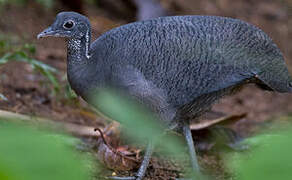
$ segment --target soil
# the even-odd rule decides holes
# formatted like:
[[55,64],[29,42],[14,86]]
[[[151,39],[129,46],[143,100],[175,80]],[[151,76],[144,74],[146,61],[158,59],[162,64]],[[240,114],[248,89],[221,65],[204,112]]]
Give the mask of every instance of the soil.
[[[95,114],[93,110],[80,98],[69,100],[64,97],[64,92],[56,96],[52,94],[50,86],[45,78],[36,73],[29,65],[17,62],[11,62],[0,67],[0,92],[8,98],[8,101],[0,101],[0,109],[2,109],[14,112],[45,117],[57,121],[68,122],[97,127],[103,127],[107,122]],[[269,34],[282,50],[289,68],[292,69],[292,48],[288,45],[292,40],[292,3],[288,0],[185,0],[181,1],[167,0],[161,0],[164,6],[176,14],[198,14],[227,16],[241,19],[256,25]],[[24,6],[8,5],[1,9],[0,32],[3,36],[19,39],[21,43],[25,42],[35,44],[37,49],[35,58],[40,60],[58,69],[59,70],[58,77],[63,84],[66,84],[66,58],[65,43],[63,39],[48,38],[44,40],[36,40],[36,35],[53,22],[56,12],[55,10],[46,10],[34,3],[30,3]],[[213,110],[221,112],[227,115],[234,114],[247,113],[246,117],[231,125],[231,128],[244,138],[252,135],[268,125],[276,119],[281,116],[287,115],[292,112],[292,94],[280,94],[263,91],[252,85],[248,85],[235,95],[222,99],[218,104],[214,105]],[[110,13],[97,7],[87,6],[85,9],[91,21],[93,30],[93,40],[102,33],[114,27],[127,23],[126,21],[110,15]],[[175,163],[155,154],[152,159],[146,179],[172,179],[168,177],[177,177],[182,174],[182,170]],[[199,151],[199,161],[203,168],[208,170],[217,179],[225,179],[230,176],[224,169],[219,153],[213,150],[212,152],[204,151]],[[117,172],[119,175],[124,174],[128,175],[133,174],[134,170],[127,172]],[[112,171],[107,170],[101,175],[111,175]],[[97,175],[96,179],[102,178]]]

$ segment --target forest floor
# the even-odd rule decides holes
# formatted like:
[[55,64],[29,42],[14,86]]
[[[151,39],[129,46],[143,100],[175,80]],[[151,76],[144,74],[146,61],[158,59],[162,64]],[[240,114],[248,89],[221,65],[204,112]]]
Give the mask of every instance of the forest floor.
[[[8,101],[0,101],[0,109],[25,114],[38,116],[62,122],[68,122],[83,125],[103,128],[106,123],[103,119],[95,114],[86,104],[83,100],[79,98],[71,100],[64,98],[62,93],[58,95],[53,95],[45,78],[34,72],[32,68],[26,64],[18,62],[11,62],[0,67],[0,92],[8,98]],[[212,1],[197,0],[197,1],[186,0],[179,3],[180,9],[175,13],[184,14],[203,14],[228,16],[243,19],[260,27],[271,36],[283,52],[290,69],[292,68],[292,48],[289,48],[289,44],[292,40],[292,32],[291,3],[283,1],[253,0],[246,1],[242,0],[234,1],[230,0]],[[63,39],[56,39],[50,38],[36,41],[36,35],[53,22],[56,12],[49,10],[44,10],[34,4],[30,4],[25,7],[13,6],[8,6],[1,10],[0,30],[1,36],[5,36],[20,42],[32,43],[36,45],[36,53],[35,58],[44,62],[58,69],[59,70],[58,77],[63,84],[66,84],[66,54],[65,43]],[[250,136],[267,126],[279,117],[287,115],[292,112],[292,94],[279,94],[260,90],[252,85],[248,85],[238,93],[230,97],[226,97],[213,107],[213,110],[221,112],[226,115],[247,113],[247,116],[232,124],[230,128],[236,132],[241,136],[246,137]],[[128,22],[121,20],[116,17],[107,17],[108,13],[92,7],[87,7],[89,16],[93,27],[93,40],[102,33],[114,27]],[[173,163],[160,157],[159,155],[154,155],[146,179],[168,179],[179,176],[181,170]],[[208,151],[201,150],[199,153],[199,161],[203,168],[208,169],[216,179],[224,179],[230,175],[224,169],[220,155],[216,150]],[[106,171],[104,175],[111,175],[111,171]],[[199,136],[194,130],[193,132],[195,138]],[[131,174],[135,171],[130,171],[125,174]]]

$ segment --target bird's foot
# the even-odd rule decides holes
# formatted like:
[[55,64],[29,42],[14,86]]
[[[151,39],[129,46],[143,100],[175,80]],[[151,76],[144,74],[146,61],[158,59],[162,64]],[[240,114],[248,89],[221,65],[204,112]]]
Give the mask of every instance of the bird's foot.
[[111,176],[112,177],[108,177],[108,179],[115,180],[142,180],[142,178],[136,177],[135,176],[125,177]]

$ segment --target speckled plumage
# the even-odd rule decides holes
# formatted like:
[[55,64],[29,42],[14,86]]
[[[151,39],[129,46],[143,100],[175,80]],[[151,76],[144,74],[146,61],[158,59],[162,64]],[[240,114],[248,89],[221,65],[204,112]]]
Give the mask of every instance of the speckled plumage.
[[[87,18],[76,13],[70,12],[63,12],[58,15],[52,26],[38,36],[42,37],[52,35],[68,37],[68,79],[73,89],[86,100],[90,102],[88,94],[93,89],[97,90],[110,87],[120,90],[145,104],[160,115],[162,121],[171,128],[177,128],[181,122],[198,117],[220,98],[233,92],[240,86],[249,83],[256,83],[267,89],[282,92],[291,92],[292,81],[280,50],[265,33],[256,27],[240,20],[222,17],[208,16],[185,16],[165,17],[128,24],[114,29],[102,35],[90,45],[90,24]],[[62,24],[70,19],[76,22],[76,26],[72,30],[62,29]],[[190,131],[186,131],[185,136],[190,138]],[[189,147],[192,148],[192,142],[189,141]],[[192,164],[196,169],[196,161]],[[191,155],[195,151],[190,149]]]
[[[90,67],[86,66],[84,71],[78,66],[72,68],[77,70],[75,74],[68,68],[69,79],[73,88],[81,95],[90,87],[115,86],[121,89],[125,89],[144,101],[159,96],[163,104],[161,108],[171,108],[178,116],[182,111],[184,116],[189,116],[187,109],[192,113],[191,117],[196,117],[196,110],[198,115],[218,99],[224,95],[229,93],[230,89],[246,82],[254,81],[256,77],[272,89],[282,92],[287,92],[291,90],[289,84],[291,80],[282,55],[279,49],[265,33],[254,26],[239,20],[229,18],[206,16],[178,16],[174,17],[166,17],[124,25],[106,33],[93,42],[90,48],[91,58],[83,60],[82,64],[88,63]],[[76,61],[74,57],[68,60],[69,64]],[[210,96],[211,92],[216,97]],[[93,75],[89,78],[88,73]],[[148,93],[143,95],[142,91]],[[195,100],[200,98],[200,102]]]

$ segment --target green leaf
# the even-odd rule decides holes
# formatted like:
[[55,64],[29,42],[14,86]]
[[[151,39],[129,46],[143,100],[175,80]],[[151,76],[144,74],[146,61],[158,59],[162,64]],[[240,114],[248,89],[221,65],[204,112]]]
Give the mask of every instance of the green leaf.
[[229,162],[227,162],[229,168],[233,170],[237,176],[237,180],[257,180],[262,179],[266,180],[285,179],[291,179],[292,175],[292,158],[291,154],[292,150],[292,129],[287,129],[280,132],[272,132],[263,134],[246,140],[245,143],[251,146],[250,152],[246,153],[238,153],[234,154]]
[[29,52],[29,53],[34,54],[36,51],[36,49],[34,45],[33,44],[29,44],[27,43],[25,44],[24,44],[23,48]]
[[76,152],[71,144],[79,141],[75,139],[64,135],[56,135],[52,133],[44,131],[40,131],[35,128],[27,126],[14,124],[5,122],[1,118],[0,125],[0,180],[63,180],[67,179],[74,180],[90,180],[89,172],[87,167],[91,164],[88,157],[80,154]]
[[13,59],[17,61],[25,62],[29,62],[29,58],[25,52],[21,51],[17,51],[15,52],[11,55],[10,59]]
[[[154,148],[158,146],[163,155],[170,155],[174,158],[177,158],[179,164],[180,163],[181,157],[188,154],[186,150],[187,145],[184,138],[176,133],[168,133],[166,125],[161,122],[157,115],[140,103],[136,101],[132,98],[127,96],[123,96],[123,94],[109,89],[105,89],[107,90],[101,91],[93,92],[93,97],[91,97],[92,102],[98,109],[102,113],[108,117],[121,123],[124,128],[127,135],[131,139],[142,144],[147,144],[149,140],[154,144]],[[206,178],[200,174],[192,171],[188,176],[195,177],[202,180]],[[188,166],[185,166],[185,170],[188,170]]]
[[[10,61],[18,61],[27,63],[31,65],[33,69],[35,69],[38,71],[49,80],[52,85],[53,85],[54,89],[53,93],[55,94],[59,92],[61,87],[57,79],[54,74],[58,72],[57,69],[54,68],[42,62],[35,59],[31,58],[23,51],[15,51],[17,52],[3,54],[5,55],[0,58],[0,65],[4,64]],[[28,45],[23,49],[30,49],[31,52],[35,51],[32,49],[34,48],[29,45]]]
[[3,55],[0,59],[0,65],[5,64],[9,61],[10,61],[10,57],[13,55],[11,53],[7,53]]
[[74,99],[78,97],[77,95],[72,89],[69,83],[66,83],[65,88],[65,95],[67,99]]
[[55,77],[49,70],[41,68],[42,67],[36,66],[36,70],[37,68],[44,76],[48,78],[51,83],[53,84],[55,93],[59,92],[60,88],[60,85],[58,81]]
[[165,130],[167,129],[155,115],[141,104],[125,96],[122,96],[120,93],[113,91],[107,89],[107,90],[97,93],[97,96],[93,97],[95,101],[94,103],[102,113],[114,120],[120,122],[126,129],[127,133],[130,137],[136,141],[145,143],[146,145],[147,141],[145,140],[151,141],[157,144],[158,142],[165,152],[177,155],[181,153],[185,147],[182,140],[178,136],[174,136],[174,133],[166,135]]
[[7,45],[6,41],[2,40],[0,40],[0,47],[1,49],[5,49]]
[[46,64],[42,62],[35,59],[29,59],[30,63],[33,64],[33,65],[45,70],[55,73],[59,72],[58,71],[57,69],[53,68],[53,67]]

